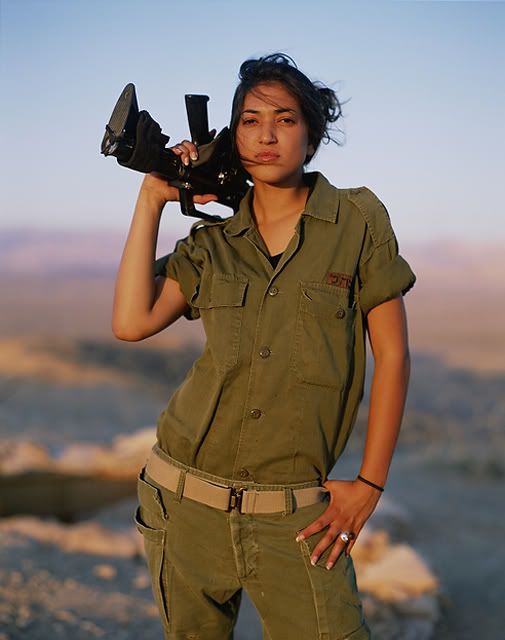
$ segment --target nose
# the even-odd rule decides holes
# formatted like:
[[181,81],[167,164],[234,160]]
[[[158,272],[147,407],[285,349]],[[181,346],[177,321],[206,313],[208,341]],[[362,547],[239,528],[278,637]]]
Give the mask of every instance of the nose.
[[259,135],[259,142],[262,144],[273,144],[277,141],[274,124],[270,122],[263,122],[260,128]]

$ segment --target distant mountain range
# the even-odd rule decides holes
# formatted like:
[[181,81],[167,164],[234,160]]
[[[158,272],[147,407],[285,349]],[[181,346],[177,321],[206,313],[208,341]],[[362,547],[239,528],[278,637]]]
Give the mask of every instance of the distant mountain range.
[[[126,238],[126,232],[114,231],[79,231],[5,230],[0,232],[0,270],[3,274],[36,275],[111,275],[115,274]],[[158,246],[164,255],[171,250],[180,235],[169,236],[160,234]]]
[[[126,237],[126,232],[111,230],[104,231],[74,230],[59,231],[49,230],[1,230],[0,235],[0,270],[5,274],[41,274],[74,273],[98,273],[111,274],[117,267]],[[417,244],[401,243],[400,252],[411,264],[419,279],[440,286],[448,284],[452,287],[470,288],[475,291],[497,286],[505,290],[503,262],[504,245],[499,243],[493,244],[476,244],[471,242],[436,240]],[[159,256],[169,252],[181,234],[166,234],[160,234],[158,245]]]

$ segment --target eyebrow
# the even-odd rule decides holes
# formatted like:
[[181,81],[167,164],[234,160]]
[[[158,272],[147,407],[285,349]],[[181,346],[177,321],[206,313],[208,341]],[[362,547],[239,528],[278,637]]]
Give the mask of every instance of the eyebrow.
[[[274,110],[275,113],[283,113],[288,112],[294,114],[297,112],[293,109],[285,107],[279,107]],[[246,109],[241,112],[241,115],[245,113],[248,113],[257,114],[262,112],[259,110],[250,109]]]

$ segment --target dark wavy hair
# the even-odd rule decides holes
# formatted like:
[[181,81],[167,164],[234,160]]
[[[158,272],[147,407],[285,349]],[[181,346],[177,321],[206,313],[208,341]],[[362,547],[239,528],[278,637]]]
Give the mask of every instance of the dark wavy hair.
[[276,82],[282,84],[297,100],[308,128],[308,142],[314,146],[314,154],[305,158],[304,165],[311,161],[322,141],[326,144],[333,140],[338,146],[342,144],[331,136],[331,125],[337,121],[342,115],[342,104],[333,90],[317,81],[313,82],[299,70],[293,59],[284,53],[274,53],[257,59],[248,59],[242,63],[239,72],[240,81],[235,91],[233,99],[230,126],[235,151],[236,153],[236,131],[246,94],[258,84]]

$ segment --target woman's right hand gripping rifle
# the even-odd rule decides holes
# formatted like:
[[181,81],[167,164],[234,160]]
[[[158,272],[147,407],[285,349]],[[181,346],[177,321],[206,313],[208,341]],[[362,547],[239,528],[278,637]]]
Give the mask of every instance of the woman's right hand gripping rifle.
[[[170,185],[160,174],[150,173],[145,175],[138,196],[132,220],[116,277],[112,318],[112,331],[118,339],[129,341],[139,341],[155,334],[172,324],[187,310],[188,305],[177,281],[167,277],[154,277],[154,267],[157,239],[162,211],[166,203],[179,200],[179,189]],[[198,158],[198,149],[192,142],[185,140],[170,148],[186,165]],[[217,196],[212,194],[194,195],[194,203],[203,204],[217,200]]]
[[[163,203],[170,201],[179,201],[179,192],[177,188],[168,184],[164,178],[157,173],[153,172],[145,175],[141,190],[149,190],[158,196]],[[192,142],[185,140],[169,149],[178,156],[180,160],[185,166],[189,166],[190,162],[198,160],[198,147]],[[211,201],[217,200],[217,196],[209,193],[204,195],[195,195],[193,199],[196,204],[205,204]],[[214,136],[216,131],[212,130],[209,135]]]

